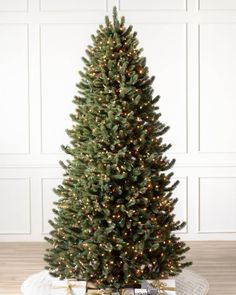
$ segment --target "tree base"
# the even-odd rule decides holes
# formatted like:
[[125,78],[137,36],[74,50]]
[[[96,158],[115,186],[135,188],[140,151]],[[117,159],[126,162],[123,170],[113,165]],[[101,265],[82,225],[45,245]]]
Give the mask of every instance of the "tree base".
[[[183,270],[183,272],[179,275],[174,278],[176,282],[176,291],[177,289],[176,295],[206,295],[209,289],[209,285],[206,279],[195,273],[191,271],[187,270]],[[44,270],[29,277],[24,281],[21,287],[21,291],[23,295],[51,295],[51,287],[52,283],[55,278],[50,275],[48,271]]]

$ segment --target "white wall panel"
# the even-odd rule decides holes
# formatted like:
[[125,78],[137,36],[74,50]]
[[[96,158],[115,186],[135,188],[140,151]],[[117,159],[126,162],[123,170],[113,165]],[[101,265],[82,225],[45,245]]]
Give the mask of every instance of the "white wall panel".
[[235,93],[236,77],[236,60],[235,56],[236,48],[236,24],[209,24],[200,26],[200,117],[200,128],[199,132],[200,146],[200,150],[204,152],[236,152],[236,137],[235,139],[236,127],[235,113],[236,105]]
[[82,11],[87,10],[91,11],[98,10],[104,10],[104,12],[107,8],[107,1],[109,0],[79,0],[81,1],[75,0],[40,0],[41,6],[41,10],[44,11]]
[[73,112],[76,106],[72,102],[74,96],[77,92],[75,85],[80,79],[77,71],[82,70],[84,65],[81,59],[82,56],[85,56],[85,50],[88,44],[91,43],[90,36],[97,26],[93,25],[65,25],[43,25],[41,29],[41,57],[42,107],[42,152],[47,153],[60,153],[61,151],[60,146],[63,142],[65,145],[68,141],[68,137],[65,132],[65,128],[71,128],[72,122],[69,117],[69,114]]
[[235,10],[236,8],[236,1],[234,0],[199,0],[199,8],[203,10]]
[[186,96],[186,64],[187,60],[186,53],[186,26],[183,24],[155,24],[149,25],[145,24],[136,24],[135,29],[138,33],[138,37],[140,42],[140,46],[145,48],[144,49],[143,55],[147,57],[147,65],[149,68],[150,76],[154,75],[156,78],[153,84],[155,91],[155,95],[159,94],[161,98],[159,102],[162,122],[172,127],[164,137],[165,142],[174,144],[173,146],[169,151],[172,153],[185,153],[187,144],[186,129],[187,131]]
[[20,154],[29,152],[29,112],[28,89],[28,40],[27,25],[0,25],[0,107],[0,132],[1,136],[0,153],[8,154],[15,153]]
[[185,10],[186,8],[186,0],[145,0],[147,1],[139,0],[128,0],[130,1],[124,0],[120,0],[120,9],[123,10],[131,10],[129,11],[138,10]]
[[208,177],[210,178],[200,178],[199,185],[199,200],[200,204],[199,209],[199,232],[236,232],[236,216],[235,212],[236,204],[236,177]]
[[42,187],[42,214],[42,233],[46,234],[49,233],[52,228],[48,222],[48,220],[53,219],[54,217],[52,210],[55,206],[53,204],[54,201],[58,200],[58,196],[53,192],[53,188],[57,188],[60,183],[61,185],[61,179],[54,178],[56,179],[42,179],[42,183],[41,181]]
[[10,12],[17,11],[26,11],[27,9],[27,2],[31,0],[0,0],[0,11],[12,11]]
[[30,184],[29,179],[7,179],[1,178],[0,181],[0,227],[0,234],[26,234],[30,233],[31,224],[30,223],[30,190]]
[[[161,120],[172,128],[164,135],[163,142],[172,144],[168,158],[176,158],[174,180],[179,179],[180,183],[172,195],[179,199],[175,208],[176,218],[189,224],[177,234],[186,240],[225,240],[236,239],[236,221],[234,217],[236,182],[236,118],[235,114],[236,104],[235,96],[236,74],[236,1],[229,0],[73,0],[0,0],[0,172],[0,241],[34,241],[43,240],[44,235],[51,231],[47,220],[53,218],[52,207],[57,197],[51,190],[61,182],[62,170],[58,164],[58,160],[68,158],[60,149],[60,144],[67,144],[69,139],[65,132],[65,128],[71,128],[72,122],[69,116],[75,109],[72,100],[77,91],[75,85],[80,79],[78,72],[84,66],[81,60],[87,46],[91,42],[90,35],[95,33],[105,14],[110,14],[115,4],[120,10],[119,15],[124,15],[128,23],[133,24],[149,68],[150,75],[155,75],[156,79],[153,85],[155,93],[161,96],[159,104],[162,115]],[[30,200],[30,188],[32,196]]]

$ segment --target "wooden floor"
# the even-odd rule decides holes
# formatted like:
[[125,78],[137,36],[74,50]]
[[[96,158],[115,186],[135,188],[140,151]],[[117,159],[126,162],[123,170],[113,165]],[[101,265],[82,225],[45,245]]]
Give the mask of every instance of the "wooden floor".
[[[187,257],[195,263],[191,268],[209,280],[210,288],[209,295],[236,295],[236,241],[201,241],[196,242],[187,242],[191,249]],[[0,243],[0,295],[20,295],[20,285],[28,276],[44,269],[43,255],[46,244],[44,243]]]

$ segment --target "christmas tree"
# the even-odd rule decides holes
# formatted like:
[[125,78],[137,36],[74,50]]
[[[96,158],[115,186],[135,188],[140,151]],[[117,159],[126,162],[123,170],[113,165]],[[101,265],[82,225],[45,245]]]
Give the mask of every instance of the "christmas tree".
[[172,146],[162,142],[162,135],[170,128],[161,122],[157,104],[159,96],[154,97],[151,85],[155,77],[149,77],[145,58],[140,55],[142,50],[138,46],[137,33],[132,31],[132,26],[124,27],[124,17],[118,19],[116,9],[113,9],[113,23],[106,17],[104,26],[101,25],[96,35],[92,35],[93,45],[86,50],[88,57],[83,59],[85,64],[84,70],[80,72],[81,81],[78,85],[78,95],[73,99],[77,110],[71,115],[74,125],[67,132],[71,140],[69,145],[62,147],[69,159],[65,163],[59,162],[65,171],[62,183],[54,191],[59,197],[54,211],[55,219],[49,221],[53,229],[46,239],[51,245],[44,256],[50,274],[61,279],[71,278],[96,282],[98,287],[110,286],[116,288],[136,285],[141,279],[157,279],[175,275],[192,263],[184,261],[184,254],[189,248],[173,232],[184,227],[185,223],[176,220],[173,212],[177,199],[172,197],[172,193],[179,181],[171,183],[172,172],[166,173],[174,164],[175,160],[169,160],[163,154]]

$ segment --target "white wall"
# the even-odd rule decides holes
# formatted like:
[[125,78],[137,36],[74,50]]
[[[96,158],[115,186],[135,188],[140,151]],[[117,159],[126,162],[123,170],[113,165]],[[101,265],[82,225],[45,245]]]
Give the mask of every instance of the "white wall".
[[155,90],[162,98],[160,104],[164,122],[170,125],[171,129],[165,137],[165,141],[174,144],[168,156],[176,158],[175,175],[181,182],[175,193],[179,200],[176,210],[179,219],[187,220],[188,225],[180,234],[185,240],[224,239],[236,239],[236,113],[236,0],[228,0],[81,0],[0,0],[0,194],[0,241],[29,241],[42,240],[44,235],[50,230],[47,221],[51,216],[52,201],[56,198],[51,190],[61,182],[62,172],[57,162],[66,156],[60,151],[60,145],[68,141],[64,130],[72,125],[68,115],[75,109],[71,99],[76,92],[75,84],[79,78],[77,72],[82,66],[81,57],[90,41],[90,36],[116,3],[121,12],[136,29],[150,69],[150,73],[156,75]]

